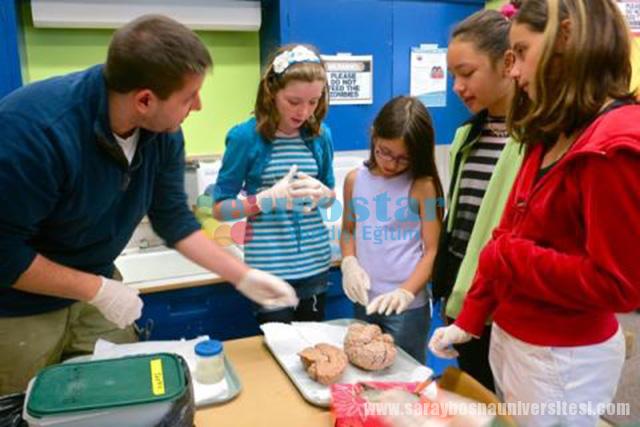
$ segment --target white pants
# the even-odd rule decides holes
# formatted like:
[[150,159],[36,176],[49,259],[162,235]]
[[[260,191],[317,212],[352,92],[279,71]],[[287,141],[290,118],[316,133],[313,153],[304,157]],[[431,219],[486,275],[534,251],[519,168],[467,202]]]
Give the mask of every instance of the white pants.
[[520,408],[524,408],[531,403],[528,415],[524,409],[513,417],[520,426],[595,426],[600,415],[596,412],[603,406],[611,402],[614,396],[621,372],[625,353],[624,338],[620,328],[610,339],[598,344],[585,346],[563,347],[551,347],[528,344],[512,336],[494,323],[492,330],[489,359],[499,397],[512,408],[517,408],[520,401]]

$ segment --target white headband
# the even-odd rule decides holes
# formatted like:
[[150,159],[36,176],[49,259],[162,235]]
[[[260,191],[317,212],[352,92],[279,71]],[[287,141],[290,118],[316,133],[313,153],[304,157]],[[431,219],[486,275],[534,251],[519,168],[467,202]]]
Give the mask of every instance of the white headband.
[[292,64],[305,62],[320,63],[320,58],[312,51],[306,47],[301,45],[298,45],[290,50],[285,51],[276,56],[273,62],[273,69],[276,74],[281,74]]

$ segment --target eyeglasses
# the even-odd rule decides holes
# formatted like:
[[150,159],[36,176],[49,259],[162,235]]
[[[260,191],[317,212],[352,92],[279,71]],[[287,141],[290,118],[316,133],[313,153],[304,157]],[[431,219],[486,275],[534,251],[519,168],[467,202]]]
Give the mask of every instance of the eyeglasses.
[[375,155],[381,159],[385,161],[394,162],[399,166],[404,167],[409,166],[411,160],[405,156],[396,156],[391,153],[387,148],[381,147],[376,146],[374,150]]

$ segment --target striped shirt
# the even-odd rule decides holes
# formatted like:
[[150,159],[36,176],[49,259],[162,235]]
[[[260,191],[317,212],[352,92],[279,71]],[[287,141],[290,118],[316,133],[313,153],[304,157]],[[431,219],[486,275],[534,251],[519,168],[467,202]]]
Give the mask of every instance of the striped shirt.
[[460,258],[464,257],[469,239],[474,226],[478,211],[496,164],[507,141],[508,135],[504,118],[493,117],[489,116],[481,132],[479,139],[471,150],[467,159],[462,168],[459,184],[458,200],[449,248],[450,252]]
[[[308,213],[277,210],[258,214],[248,219],[251,229],[245,245],[245,261],[251,266],[271,273],[287,280],[306,278],[327,271],[330,267],[331,253],[328,233],[318,208]],[[298,170],[317,178],[318,168],[312,153],[300,137],[294,138],[280,138],[273,141],[272,155],[261,176],[261,186],[258,191],[269,188],[286,175],[292,165],[298,165]]]

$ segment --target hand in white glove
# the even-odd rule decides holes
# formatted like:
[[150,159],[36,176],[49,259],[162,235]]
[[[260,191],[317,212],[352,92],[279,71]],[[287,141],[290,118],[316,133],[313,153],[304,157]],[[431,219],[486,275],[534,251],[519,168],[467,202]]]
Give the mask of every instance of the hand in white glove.
[[403,312],[415,298],[415,295],[411,292],[403,288],[399,288],[395,290],[378,296],[367,306],[366,310],[367,316],[375,312],[379,314],[390,315],[394,313],[399,314]]
[[139,296],[139,290],[129,287],[118,281],[101,277],[102,283],[100,288],[97,293],[88,303],[93,305],[103,314],[106,319],[115,324],[122,329],[131,324],[140,317],[143,303]]
[[333,196],[333,192],[320,181],[303,172],[297,172],[297,178],[291,185],[291,193],[296,198],[310,198],[311,202],[310,206],[306,206],[302,209],[306,212],[309,212],[317,206],[319,202],[330,200]]
[[252,300],[268,308],[274,308],[295,306],[299,303],[294,289],[286,282],[266,272],[255,269],[250,269],[242,278],[236,287],[237,290]]
[[285,205],[287,210],[291,210],[293,207],[293,202],[295,197],[291,194],[291,185],[297,172],[297,165],[293,165],[285,176],[278,181],[271,187],[257,194],[256,197],[257,205],[261,211],[272,211],[284,205]]
[[346,295],[352,302],[361,304],[365,307],[368,303],[368,291],[370,288],[370,279],[367,273],[360,265],[356,257],[354,256],[347,256],[342,259],[341,265],[342,277],[342,283],[343,289]]
[[468,333],[454,324],[445,327],[441,327],[435,330],[430,341],[428,346],[432,353],[441,358],[453,358],[458,356],[458,352],[452,348],[452,344],[461,344],[469,341],[472,339],[472,335]]

